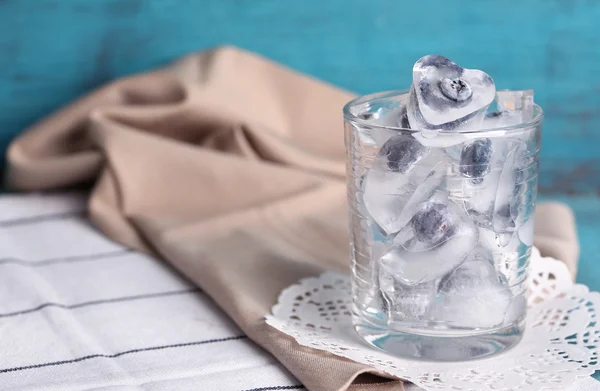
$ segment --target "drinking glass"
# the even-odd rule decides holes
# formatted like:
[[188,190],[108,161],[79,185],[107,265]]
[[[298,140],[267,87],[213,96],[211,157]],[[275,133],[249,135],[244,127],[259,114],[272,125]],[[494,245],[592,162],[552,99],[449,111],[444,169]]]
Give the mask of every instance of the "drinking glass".
[[533,234],[541,127],[543,114],[541,108],[531,102],[528,112],[519,112],[523,120],[515,125],[485,129],[445,131],[410,129],[403,117],[408,99],[407,91],[391,91],[359,97],[344,107],[348,199],[350,215],[352,287],[354,328],[365,341],[395,355],[425,360],[450,361],[474,359],[494,354],[514,346],[522,337],[525,319],[528,270]]

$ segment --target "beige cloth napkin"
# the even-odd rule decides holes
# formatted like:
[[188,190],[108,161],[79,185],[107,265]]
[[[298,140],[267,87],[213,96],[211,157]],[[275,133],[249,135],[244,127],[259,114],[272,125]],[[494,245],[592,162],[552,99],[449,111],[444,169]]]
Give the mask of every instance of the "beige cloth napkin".
[[[205,290],[251,339],[270,352],[311,391],[354,390],[398,390],[401,383],[369,374],[384,375],[361,364],[297,345],[293,340],[266,325],[263,318],[274,303],[281,290],[300,279],[330,269],[347,272],[349,266],[343,134],[341,108],[353,95],[244,51],[229,46],[185,57],[167,68],[118,80],[96,91],[33,126],[9,147],[7,181],[11,188],[27,190],[51,189],[82,183],[94,183],[89,204],[92,219],[108,236],[130,247],[155,254],[169,262]],[[538,207],[536,243],[544,253],[558,256],[574,268],[578,254],[572,214],[565,206],[549,204]]]

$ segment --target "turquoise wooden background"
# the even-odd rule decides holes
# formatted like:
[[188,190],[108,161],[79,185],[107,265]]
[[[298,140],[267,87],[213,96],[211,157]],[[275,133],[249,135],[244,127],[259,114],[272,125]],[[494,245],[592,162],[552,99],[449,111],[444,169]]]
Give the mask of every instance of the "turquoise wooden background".
[[410,82],[410,69],[415,60],[427,53],[443,54],[468,67],[484,69],[493,77],[500,88],[534,88],[537,102],[546,110],[542,158],[541,190],[546,198],[560,198],[571,204],[577,212],[583,249],[580,280],[600,290],[600,240],[596,239],[600,231],[600,48],[600,2],[592,0],[509,0],[503,1],[393,0],[77,0],[0,0],[0,149],[21,130],[60,106],[111,79],[161,65],[185,53],[227,43],[255,51],[297,69],[359,93],[406,87]]

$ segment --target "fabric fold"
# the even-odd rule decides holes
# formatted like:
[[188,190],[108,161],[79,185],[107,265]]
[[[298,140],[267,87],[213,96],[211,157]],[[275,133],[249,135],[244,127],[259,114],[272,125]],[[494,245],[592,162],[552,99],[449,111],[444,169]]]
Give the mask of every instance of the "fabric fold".
[[[35,125],[13,142],[8,151],[7,185],[20,190],[42,190],[94,182],[89,202],[91,217],[95,224],[113,239],[129,247],[151,253],[167,261],[207,292],[249,337],[281,361],[310,391],[399,389],[401,382],[367,367],[330,354],[301,347],[289,337],[266,325],[264,318],[281,290],[299,279],[333,269],[347,273],[349,261],[345,176],[345,154],[341,109],[354,95],[242,50],[224,47],[188,56],[163,69],[118,80],[98,90]],[[575,271],[578,250],[572,213],[563,205],[547,204],[537,209],[536,243],[544,254],[563,259]]]

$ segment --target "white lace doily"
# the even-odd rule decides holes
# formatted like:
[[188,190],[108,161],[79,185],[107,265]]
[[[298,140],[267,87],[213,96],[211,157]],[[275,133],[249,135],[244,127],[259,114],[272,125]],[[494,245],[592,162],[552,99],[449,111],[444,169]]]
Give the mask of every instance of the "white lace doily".
[[280,294],[278,302],[266,318],[268,324],[293,337],[301,345],[329,352],[372,367],[411,382],[427,390],[523,390],[562,389],[574,383],[577,378],[592,375],[600,366],[598,359],[598,349],[600,341],[600,326],[597,322],[597,307],[600,308],[600,293],[590,292],[586,286],[572,283],[565,264],[552,258],[542,258],[535,248],[531,260],[530,296],[526,330],[522,341],[515,347],[503,353],[484,359],[465,362],[427,362],[398,358],[368,345],[357,336],[351,324],[351,293],[349,277],[333,273],[326,273],[318,277],[303,279],[297,284],[289,287]]

